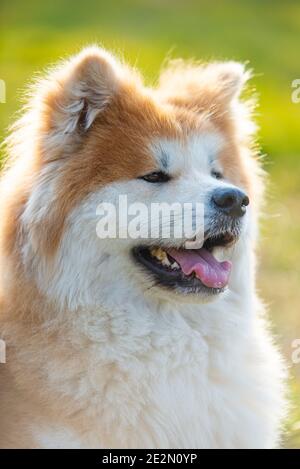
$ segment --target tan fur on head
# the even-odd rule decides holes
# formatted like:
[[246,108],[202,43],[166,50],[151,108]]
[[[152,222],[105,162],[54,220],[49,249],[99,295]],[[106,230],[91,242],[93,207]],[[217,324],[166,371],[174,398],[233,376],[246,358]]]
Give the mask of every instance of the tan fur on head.
[[[60,188],[56,198],[59,206],[54,201],[43,228],[47,249],[54,250],[59,241],[66,215],[78,201],[100,184],[123,178],[133,178],[154,168],[152,158],[145,153],[145,141],[154,136],[184,138],[199,128],[213,124],[227,134],[227,146],[224,150],[224,162],[231,179],[251,190],[246,170],[248,157],[241,156],[240,148],[235,148],[242,136],[237,109],[231,109],[236,103],[242,87],[249,76],[242,65],[235,63],[215,63],[205,66],[196,66],[182,62],[173,64],[162,74],[158,90],[154,93],[144,87],[139,76],[102,49],[91,46],[66,62],[61,63],[33,88],[34,93],[21,120],[17,123],[9,140],[10,152],[16,155],[16,168],[20,165],[20,160],[26,161],[26,168],[20,178],[25,180],[16,186],[21,193],[21,186],[30,185],[45,164],[64,161],[59,170]],[[243,122],[249,122],[249,117],[244,117]],[[38,238],[43,238],[39,227]],[[26,135],[31,135],[30,142]]]

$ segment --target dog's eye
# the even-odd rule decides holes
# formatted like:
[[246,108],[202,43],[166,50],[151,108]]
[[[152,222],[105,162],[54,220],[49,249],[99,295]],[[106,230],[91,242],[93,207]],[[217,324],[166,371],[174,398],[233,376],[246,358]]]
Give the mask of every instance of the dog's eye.
[[212,170],[211,173],[212,177],[214,177],[216,179],[223,179],[223,176],[221,172],[216,170]]
[[139,179],[141,179],[147,182],[152,183],[158,183],[167,182],[170,180],[170,176],[166,173],[161,171],[156,171],[140,177]]

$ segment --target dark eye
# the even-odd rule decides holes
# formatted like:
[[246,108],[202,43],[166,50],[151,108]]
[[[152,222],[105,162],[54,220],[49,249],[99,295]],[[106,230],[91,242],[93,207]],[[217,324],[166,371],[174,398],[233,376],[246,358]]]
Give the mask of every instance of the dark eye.
[[223,176],[221,172],[216,170],[212,170],[211,174],[213,178],[214,177],[216,179],[222,179],[223,177]]
[[140,177],[139,179],[142,179],[150,183],[158,183],[167,182],[170,180],[170,176],[168,174],[161,171],[156,171]]

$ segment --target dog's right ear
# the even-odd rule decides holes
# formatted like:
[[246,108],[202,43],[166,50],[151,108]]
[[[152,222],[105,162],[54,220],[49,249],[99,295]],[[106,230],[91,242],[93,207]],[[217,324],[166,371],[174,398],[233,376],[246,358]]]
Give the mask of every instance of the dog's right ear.
[[204,65],[190,64],[180,60],[170,63],[169,67],[163,72],[160,78],[160,84],[159,91],[163,98],[179,106],[198,112],[206,112],[212,115],[217,112],[223,114],[224,110],[228,111],[233,103],[237,101],[246,81],[250,78],[250,72],[245,69],[244,65],[236,62],[217,62]]
[[51,137],[54,145],[65,142],[68,137],[73,137],[77,134],[87,132],[98,114],[104,111],[118,91],[122,76],[126,69],[110,54],[104,50],[97,47],[89,47],[76,56],[58,66],[46,79],[41,81],[40,89],[37,100],[33,105],[38,108],[43,134]]

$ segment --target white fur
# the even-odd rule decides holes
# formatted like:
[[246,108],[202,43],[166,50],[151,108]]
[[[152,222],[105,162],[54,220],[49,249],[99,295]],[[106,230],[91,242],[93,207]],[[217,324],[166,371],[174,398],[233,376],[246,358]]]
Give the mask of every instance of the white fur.
[[45,426],[39,425],[33,427],[32,432],[40,448],[47,449],[81,449],[82,447],[80,439],[76,438],[76,435],[69,429],[59,426],[57,427],[45,424]]

